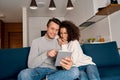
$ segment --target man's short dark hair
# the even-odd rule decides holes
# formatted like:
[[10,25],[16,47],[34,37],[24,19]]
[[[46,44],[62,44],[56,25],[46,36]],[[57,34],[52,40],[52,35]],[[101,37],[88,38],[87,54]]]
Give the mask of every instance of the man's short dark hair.
[[61,21],[59,19],[55,18],[51,18],[51,20],[50,18],[47,24],[47,28],[49,26],[50,22],[53,22],[59,25],[60,26],[61,25]]

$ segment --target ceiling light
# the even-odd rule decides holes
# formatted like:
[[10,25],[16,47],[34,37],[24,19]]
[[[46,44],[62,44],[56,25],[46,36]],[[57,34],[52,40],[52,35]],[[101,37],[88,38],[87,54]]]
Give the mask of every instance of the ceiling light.
[[56,8],[54,1],[55,0],[52,0],[50,1],[49,10],[55,10]]
[[68,0],[67,7],[66,9],[68,10],[72,10],[74,8],[72,3],[71,0]]
[[30,5],[30,9],[37,9],[38,8],[35,0],[32,0]]
[[5,18],[5,15],[1,13],[0,14],[0,18]]

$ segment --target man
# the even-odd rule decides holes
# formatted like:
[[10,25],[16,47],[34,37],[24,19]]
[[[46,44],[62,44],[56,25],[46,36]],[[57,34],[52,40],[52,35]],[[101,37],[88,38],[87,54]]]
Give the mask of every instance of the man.
[[30,68],[21,71],[19,75],[18,76],[18,80],[44,80],[42,79],[51,80],[72,80],[76,79],[79,75],[79,71],[78,68],[74,67],[72,67],[72,60],[69,58],[65,58],[60,61],[61,67],[64,69],[59,70],[54,66],[55,60],[55,58],[57,54],[57,52],[60,48],[60,45],[59,47],[57,39],[54,38],[57,36],[59,30],[60,24],[61,23],[57,18],[53,18],[49,20],[47,24],[47,31],[45,35],[46,36],[41,37],[37,39],[33,40],[28,60],[28,67]]

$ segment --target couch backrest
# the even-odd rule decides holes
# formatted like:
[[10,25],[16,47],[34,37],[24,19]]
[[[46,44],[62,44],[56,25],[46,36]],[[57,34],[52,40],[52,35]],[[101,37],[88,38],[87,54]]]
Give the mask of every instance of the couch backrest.
[[7,49],[0,49],[0,80],[4,80],[5,78],[14,77],[16,74],[16,77],[18,73],[23,69],[27,68],[27,62],[29,51],[30,48],[28,47],[24,47],[26,48],[21,48]]
[[120,65],[120,56],[118,50],[117,45],[115,41],[111,42],[101,43],[85,44],[84,44],[81,46],[83,50],[83,51],[86,55],[91,56],[93,60],[96,64],[98,67],[109,66]]

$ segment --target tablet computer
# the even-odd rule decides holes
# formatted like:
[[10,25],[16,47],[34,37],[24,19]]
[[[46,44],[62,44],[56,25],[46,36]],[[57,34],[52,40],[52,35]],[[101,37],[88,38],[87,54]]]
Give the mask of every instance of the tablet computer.
[[60,62],[62,58],[71,57],[72,52],[63,51],[59,51],[56,58],[55,65],[56,66],[60,66]]

